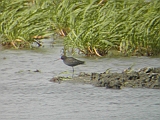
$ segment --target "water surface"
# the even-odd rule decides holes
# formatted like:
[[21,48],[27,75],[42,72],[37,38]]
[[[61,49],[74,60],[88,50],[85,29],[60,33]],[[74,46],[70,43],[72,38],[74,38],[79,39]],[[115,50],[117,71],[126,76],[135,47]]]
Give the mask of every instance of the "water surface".
[[[118,119],[127,120],[159,120],[160,116],[160,91],[157,89],[135,89],[127,88],[120,90],[115,90],[96,87],[91,85],[81,84],[75,84],[64,82],[60,84],[48,81],[53,77],[60,75],[65,76],[71,76],[72,68],[65,65],[63,63],[61,60],[55,62],[54,59],[60,58],[62,46],[60,45],[54,45],[54,47],[47,47],[41,48],[37,50],[1,50],[0,53],[0,120],[68,120],[120,120]],[[89,73],[94,72],[103,72],[109,68],[113,72],[120,72],[134,64],[133,69],[137,70],[143,67],[160,67],[160,58],[138,57],[127,57],[107,58],[109,57],[101,58],[88,58],[79,56],[75,56],[79,59],[86,61],[85,65],[75,67],[75,71],[76,75],[84,71]],[[37,69],[41,72],[36,72]],[[63,71],[67,71],[67,73]]]

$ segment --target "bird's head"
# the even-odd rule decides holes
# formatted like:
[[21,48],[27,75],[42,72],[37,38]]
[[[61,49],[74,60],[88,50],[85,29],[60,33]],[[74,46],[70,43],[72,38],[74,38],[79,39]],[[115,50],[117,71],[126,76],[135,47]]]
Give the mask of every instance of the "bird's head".
[[67,58],[65,55],[62,55],[61,58],[63,60]]

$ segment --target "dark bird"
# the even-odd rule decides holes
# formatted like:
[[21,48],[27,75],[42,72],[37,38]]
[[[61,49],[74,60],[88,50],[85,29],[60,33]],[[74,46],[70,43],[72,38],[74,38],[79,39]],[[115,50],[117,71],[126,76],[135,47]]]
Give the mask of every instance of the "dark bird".
[[72,78],[74,74],[74,66],[81,65],[79,64],[84,64],[84,61],[81,61],[76,59],[72,57],[68,57],[64,55],[62,56],[61,57],[61,58],[65,64],[72,67],[73,71]]

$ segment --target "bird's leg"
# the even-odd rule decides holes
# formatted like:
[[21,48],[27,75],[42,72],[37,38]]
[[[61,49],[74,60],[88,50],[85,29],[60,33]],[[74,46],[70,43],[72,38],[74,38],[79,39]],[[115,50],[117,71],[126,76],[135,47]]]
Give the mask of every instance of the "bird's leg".
[[72,77],[73,79],[74,73],[74,67],[71,68],[73,69]]

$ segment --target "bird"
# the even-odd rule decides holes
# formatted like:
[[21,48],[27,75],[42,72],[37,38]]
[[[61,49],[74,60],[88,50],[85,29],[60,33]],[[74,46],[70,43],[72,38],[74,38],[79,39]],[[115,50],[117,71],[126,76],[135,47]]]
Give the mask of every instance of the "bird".
[[73,71],[72,76],[73,79],[74,73],[74,66],[81,65],[79,64],[84,64],[86,62],[82,61],[81,61],[72,57],[68,57],[64,55],[62,55],[61,58],[63,60],[64,64],[65,64],[72,67]]

